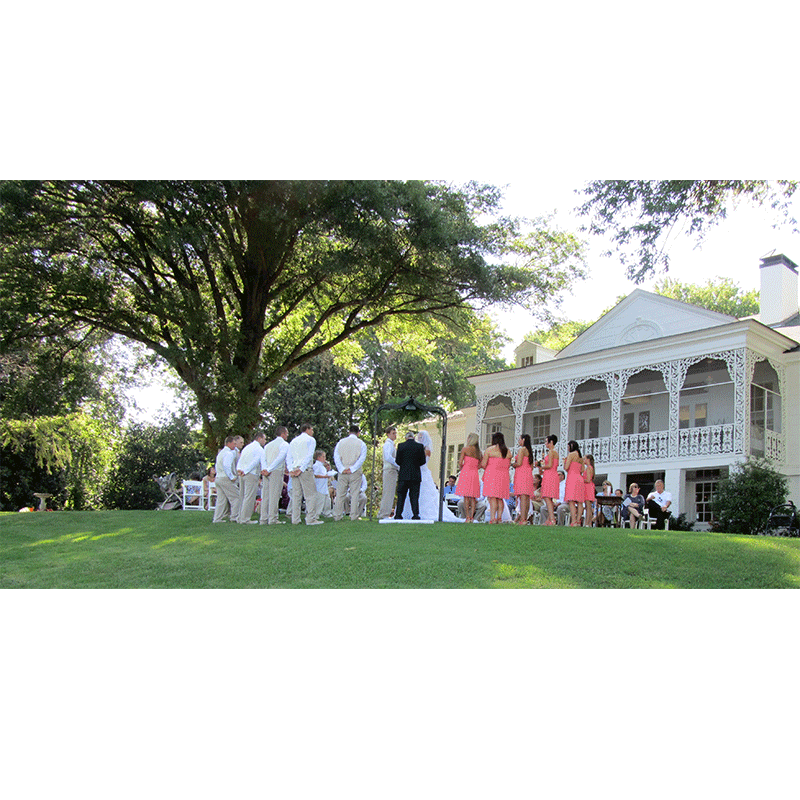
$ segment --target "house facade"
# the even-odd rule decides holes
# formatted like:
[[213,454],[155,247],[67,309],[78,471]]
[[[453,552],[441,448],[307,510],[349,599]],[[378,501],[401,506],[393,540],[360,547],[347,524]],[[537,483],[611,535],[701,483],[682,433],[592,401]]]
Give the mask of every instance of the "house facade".
[[[683,513],[701,530],[711,522],[710,504],[717,484],[737,462],[749,455],[764,457],[789,479],[790,498],[800,499],[800,317],[798,313],[798,266],[782,254],[761,259],[761,310],[758,317],[738,319],[637,289],[557,354],[529,341],[516,348],[516,369],[470,377],[476,391],[476,406],[457,412],[448,419],[446,474],[455,473],[458,455],[468,432],[477,431],[484,448],[495,431],[502,431],[508,446],[515,446],[521,433],[530,433],[537,456],[541,456],[546,436],[555,432],[562,461],[568,440],[577,440],[582,452],[594,455],[597,482],[607,478],[617,489],[636,481],[646,491],[660,478],[672,493],[674,514]],[[434,474],[438,476],[438,430],[431,420],[425,426],[436,440]]]

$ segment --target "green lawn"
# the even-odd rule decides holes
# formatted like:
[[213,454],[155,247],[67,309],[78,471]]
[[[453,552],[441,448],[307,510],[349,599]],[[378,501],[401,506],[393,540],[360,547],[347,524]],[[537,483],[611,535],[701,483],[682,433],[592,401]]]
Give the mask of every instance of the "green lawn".
[[212,524],[210,515],[202,512],[100,512],[0,513],[0,588],[611,588],[797,588],[800,584],[800,540],[707,533],[445,524],[421,525],[380,525],[375,522],[326,521],[321,527]]

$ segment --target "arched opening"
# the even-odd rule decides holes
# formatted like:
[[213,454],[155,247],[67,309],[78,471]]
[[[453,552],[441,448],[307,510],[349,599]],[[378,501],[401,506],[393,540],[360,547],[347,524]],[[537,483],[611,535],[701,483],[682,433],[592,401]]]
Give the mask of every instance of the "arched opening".
[[486,449],[491,443],[492,435],[497,431],[502,432],[507,446],[512,447],[516,444],[514,440],[515,424],[515,417],[511,398],[505,395],[500,395],[489,401],[482,421],[481,442],[481,448]]
[[596,461],[610,462],[611,454],[611,404],[606,385],[603,381],[592,379],[582,382],[577,388],[569,412],[568,434],[570,439],[576,440],[583,453],[592,452]]
[[531,393],[523,415],[522,432],[530,435],[532,444],[538,453],[544,449],[546,437],[553,434],[560,436],[560,428],[561,414],[556,394],[552,389],[542,388]]
[[644,369],[629,378],[621,403],[620,412],[620,460],[625,462],[667,457],[669,448],[669,395],[662,372],[656,370]]
[[734,452],[734,427],[735,399],[734,384],[725,361],[720,359],[705,358],[689,367],[679,398],[679,455],[685,456]]
[[750,390],[750,451],[752,455],[780,460],[782,454],[781,405],[780,387],[777,373],[767,360],[762,360],[756,364]]

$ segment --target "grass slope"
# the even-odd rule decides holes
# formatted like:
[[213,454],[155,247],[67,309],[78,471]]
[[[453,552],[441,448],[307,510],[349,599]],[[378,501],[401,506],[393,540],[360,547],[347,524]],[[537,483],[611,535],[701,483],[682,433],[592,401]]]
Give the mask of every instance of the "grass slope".
[[444,524],[424,525],[380,525],[375,522],[328,521],[317,527],[212,524],[210,515],[199,512],[109,512],[0,513],[0,588],[605,588],[797,588],[800,584],[800,540],[707,533]]

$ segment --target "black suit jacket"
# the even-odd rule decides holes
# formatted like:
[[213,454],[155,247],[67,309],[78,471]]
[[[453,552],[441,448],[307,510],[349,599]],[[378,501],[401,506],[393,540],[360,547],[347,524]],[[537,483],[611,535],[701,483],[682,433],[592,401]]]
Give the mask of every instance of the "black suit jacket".
[[421,481],[421,472],[420,468],[426,463],[426,455],[424,446],[420,443],[413,440],[406,440],[397,447],[395,459],[399,467],[398,480],[406,482],[416,482]]

